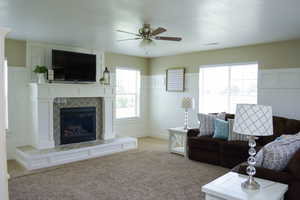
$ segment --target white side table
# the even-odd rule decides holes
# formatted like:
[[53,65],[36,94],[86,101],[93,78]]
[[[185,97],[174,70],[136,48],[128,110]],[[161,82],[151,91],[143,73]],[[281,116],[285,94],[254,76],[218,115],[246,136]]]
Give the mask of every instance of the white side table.
[[186,142],[187,134],[188,130],[184,130],[184,128],[182,127],[178,127],[176,128],[172,128],[168,129],[169,133],[169,151],[170,153],[174,153],[182,155],[186,157],[187,151],[187,147]]
[[253,191],[249,190],[245,190],[241,188],[241,183],[247,179],[247,176],[243,175],[234,172],[230,172],[226,174],[207,184],[202,187],[202,190],[205,194],[205,199],[208,200],[283,200],[285,192],[288,190],[288,185],[267,180],[258,178],[254,178],[261,186],[260,190],[255,190]]

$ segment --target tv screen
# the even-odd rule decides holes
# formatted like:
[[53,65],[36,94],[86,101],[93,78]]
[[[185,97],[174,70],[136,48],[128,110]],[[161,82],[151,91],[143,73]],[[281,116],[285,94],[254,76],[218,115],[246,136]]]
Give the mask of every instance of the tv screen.
[[96,80],[96,55],[72,52],[57,50],[52,50],[52,67],[54,71],[54,80],[57,81],[62,81],[95,82]]

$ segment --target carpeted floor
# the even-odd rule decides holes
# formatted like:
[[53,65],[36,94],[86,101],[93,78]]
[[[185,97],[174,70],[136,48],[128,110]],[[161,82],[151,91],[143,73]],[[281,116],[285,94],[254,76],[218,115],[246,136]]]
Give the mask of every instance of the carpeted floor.
[[179,155],[171,154],[167,152],[167,143],[161,140],[146,138],[139,141],[140,149],[89,160],[73,163],[49,169],[15,175],[9,182],[10,200],[197,200],[204,199],[203,193],[201,193],[201,186],[226,173],[228,169],[203,163],[190,161]]

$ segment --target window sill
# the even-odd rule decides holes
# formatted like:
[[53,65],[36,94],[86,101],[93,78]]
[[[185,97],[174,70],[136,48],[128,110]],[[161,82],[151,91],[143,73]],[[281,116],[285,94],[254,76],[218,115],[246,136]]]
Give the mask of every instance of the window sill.
[[116,120],[117,122],[128,121],[136,121],[141,119],[141,117],[128,117],[124,118],[117,118]]

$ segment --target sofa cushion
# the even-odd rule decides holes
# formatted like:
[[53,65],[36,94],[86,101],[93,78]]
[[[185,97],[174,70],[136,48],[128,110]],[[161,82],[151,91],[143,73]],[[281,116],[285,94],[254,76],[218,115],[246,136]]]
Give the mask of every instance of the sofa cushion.
[[229,141],[222,143],[220,147],[220,153],[221,165],[224,167],[231,168],[240,163],[243,162],[247,161],[248,156],[249,158],[248,149],[249,151],[248,143],[245,141]]
[[188,149],[188,155],[189,159],[202,162],[216,165],[220,165],[220,156],[218,151],[204,151],[201,149]]
[[215,119],[214,123],[215,125],[215,129],[214,133],[213,138],[223,139],[226,140],[228,139],[229,131],[228,121],[223,120],[219,119]]
[[246,150],[248,153],[249,148],[248,143],[247,141],[240,141],[237,140],[233,141],[227,141],[226,143],[222,143],[222,146],[221,147],[224,153],[231,152],[240,153],[236,151],[239,150]]
[[199,137],[190,137],[188,141],[188,145],[190,149],[192,149],[194,148],[203,150],[203,153],[205,153],[205,151],[210,151],[219,152],[221,142],[222,143],[226,141],[224,140],[213,138],[211,137],[213,136],[201,136]]

